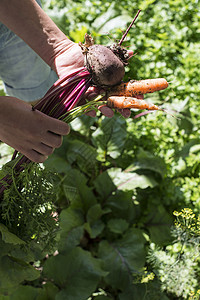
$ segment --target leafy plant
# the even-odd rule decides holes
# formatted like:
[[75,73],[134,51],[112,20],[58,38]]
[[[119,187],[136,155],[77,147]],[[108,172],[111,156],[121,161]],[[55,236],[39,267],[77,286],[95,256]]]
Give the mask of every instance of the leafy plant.
[[149,257],[148,261],[153,265],[155,271],[162,283],[162,289],[179,297],[181,296],[185,299],[190,299],[199,293],[198,286],[199,288],[198,272],[200,262],[199,257],[200,250],[199,246],[200,236],[200,225],[199,220],[200,216],[195,217],[195,215],[191,209],[184,208],[179,212],[175,211],[174,214],[177,219],[173,230],[174,242],[172,245],[168,245],[165,250],[156,248],[155,244],[152,244],[150,248]]
[[[164,77],[171,82],[168,90],[150,96],[149,100],[176,112],[178,119],[167,116],[161,112],[149,114],[140,118],[134,118],[138,111],[132,111],[131,117],[127,120],[116,114],[114,118],[110,119],[97,115],[94,119],[84,116],[71,122],[71,134],[63,140],[63,144],[36,172],[27,174],[34,184],[34,176],[46,175],[46,181],[35,189],[32,185],[24,189],[22,195],[18,195],[13,187],[11,203],[8,197],[1,209],[0,242],[0,294],[3,299],[59,299],[98,300],[111,299],[119,300],[146,299],[150,300],[185,299],[194,300],[199,298],[200,269],[199,264],[199,144],[199,94],[199,22],[198,1],[194,0],[157,1],[153,0],[141,1],[124,0],[119,3],[111,1],[54,1],[45,2],[48,12],[66,34],[76,42],[83,41],[85,32],[92,33],[98,43],[106,44],[120,39],[122,32],[138,9],[142,9],[141,15],[126,40],[126,46],[132,48],[136,54],[127,69],[126,78],[142,79],[157,77]],[[44,186],[48,191],[48,198],[42,196]],[[30,202],[23,201],[21,197],[30,197]],[[37,222],[33,224],[33,214],[37,217]],[[7,214],[9,206],[12,210],[11,214]],[[45,212],[37,209],[44,206]],[[48,175],[50,169],[53,175]]]

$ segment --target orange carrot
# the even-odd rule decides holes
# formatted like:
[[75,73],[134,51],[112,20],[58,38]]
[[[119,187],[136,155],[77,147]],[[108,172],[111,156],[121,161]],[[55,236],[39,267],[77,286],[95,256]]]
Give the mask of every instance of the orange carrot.
[[133,108],[138,109],[157,110],[162,110],[162,109],[155,105],[147,102],[143,100],[140,100],[136,98],[120,96],[112,96],[107,98],[107,106],[111,107],[112,108],[118,109]]
[[142,95],[147,93],[151,93],[162,90],[168,87],[168,82],[163,78],[159,78],[155,79],[149,79],[137,81],[133,80],[128,81],[130,82],[123,83],[113,88],[108,92],[108,96],[120,96],[133,97],[137,95]]

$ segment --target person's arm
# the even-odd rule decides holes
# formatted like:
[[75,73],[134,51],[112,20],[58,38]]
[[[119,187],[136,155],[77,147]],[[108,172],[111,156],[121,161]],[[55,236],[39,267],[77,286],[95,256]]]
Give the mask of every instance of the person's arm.
[[[55,24],[51,19],[42,9],[35,0],[0,0],[0,21],[21,38],[49,65],[58,73],[60,73],[55,64],[55,60],[62,52],[67,51],[71,52],[70,50],[74,47],[75,43],[68,39],[65,35]],[[81,67],[83,64],[83,59],[80,47],[77,48],[78,54],[75,59],[78,59],[77,66]],[[74,60],[71,64],[76,61]]]
[[[80,47],[75,43],[68,39],[65,35],[55,24],[40,7],[35,0],[0,0],[0,21],[26,42],[50,67],[57,72],[58,76],[64,75],[84,65],[84,58]],[[48,155],[52,153],[55,148],[61,145],[62,135],[66,135],[69,131],[69,126],[61,121],[54,119],[43,114],[38,111],[31,111],[31,106],[16,98],[10,97],[0,97],[0,140],[4,142],[24,154],[32,160],[37,162],[44,161]],[[113,117],[113,111],[107,107],[102,107],[101,112],[109,117]]]
[[[21,38],[51,67],[56,71],[59,76],[77,68],[83,67],[84,62],[83,55],[79,46],[68,39],[58,28],[40,7],[35,0],[0,0],[0,21]],[[0,141],[4,142],[23,154],[31,160],[35,162],[42,162],[52,153],[54,149],[60,146],[62,142],[62,136],[69,134],[69,126],[63,122],[50,117],[38,111],[32,111],[31,105],[26,103],[19,99],[8,96],[0,96]]]

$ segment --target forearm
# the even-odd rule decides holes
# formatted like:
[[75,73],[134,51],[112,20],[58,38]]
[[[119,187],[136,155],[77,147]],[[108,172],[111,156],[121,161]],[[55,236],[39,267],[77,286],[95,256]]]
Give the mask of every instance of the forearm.
[[35,0],[0,0],[0,21],[26,42],[43,60],[55,70],[54,61],[56,56],[62,51],[66,50],[71,47],[72,43],[65,35],[55,24],[40,7]]

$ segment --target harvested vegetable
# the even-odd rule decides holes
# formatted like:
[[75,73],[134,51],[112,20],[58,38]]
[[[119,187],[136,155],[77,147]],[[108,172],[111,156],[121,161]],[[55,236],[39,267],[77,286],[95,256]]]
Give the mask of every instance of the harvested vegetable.
[[103,86],[113,86],[118,84],[121,83],[123,76],[124,78],[125,72],[124,65],[122,61],[108,48],[104,46],[100,45],[93,45],[91,46],[90,46],[85,54],[85,60],[87,68],[92,75],[93,82],[97,85],[102,87]]
[[[90,35],[85,35],[85,43],[80,45],[85,56],[85,66],[76,71],[66,75],[58,80],[47,92],[44,96],[31,110],[38,110],[51,117],[62,120],[68,123],[77,117],[83,114],[87,111],[94,110],[99,105],[107,105],[113,108],[121,109],[126,108],[132,108],[158,110],[162,110],[155,105],[148,104],[143,100],[139,100],[134,97],[138,95],[155,92],[165,88],[169,85],[165,79],[158,79],[135,81],[131,81],[127,83],[122,82],[125,72],[125,67],[128,63],[129,54],[127,50],[121,47],[121,45],[130,28],[135,21],[140,11],[139,10],[136,16],[118,44],[107,47],[100,45],[94,45],[94,42]],[[16,188],[16,192],[19,193],[20,185],[16,186],[15,179],[31,162],[27,157],[15,151],[11,163],[6,167],[0,182],[0,198],[2,198],[5,190],[13,183]],[[90,86],[98,86],[104,89],[106,93],[109,96],[107,100],[102,96],[81,106],[77,106]]]
[[110,96],[117,96],[134,97],[138,95],[141,95],[149,93],[153,93],[157,91],[163,90],[167,88],[169,84],[168,83],[165,78],[157,78],[155,79],[150,79],[135,81],[137,80],[130,80],[129,82],[123,83],[120,84],[110,90],[108,94]]
[[137,109],[158,110],[162,110],[162,109],[155,105],[151,103],[147,103],[145,100],[141,100],[136,98],[120,96],[112,96],[107,99],[107,105],[112,108],[119,109],[123,109],[127,108],[131,109],[132,108]]

